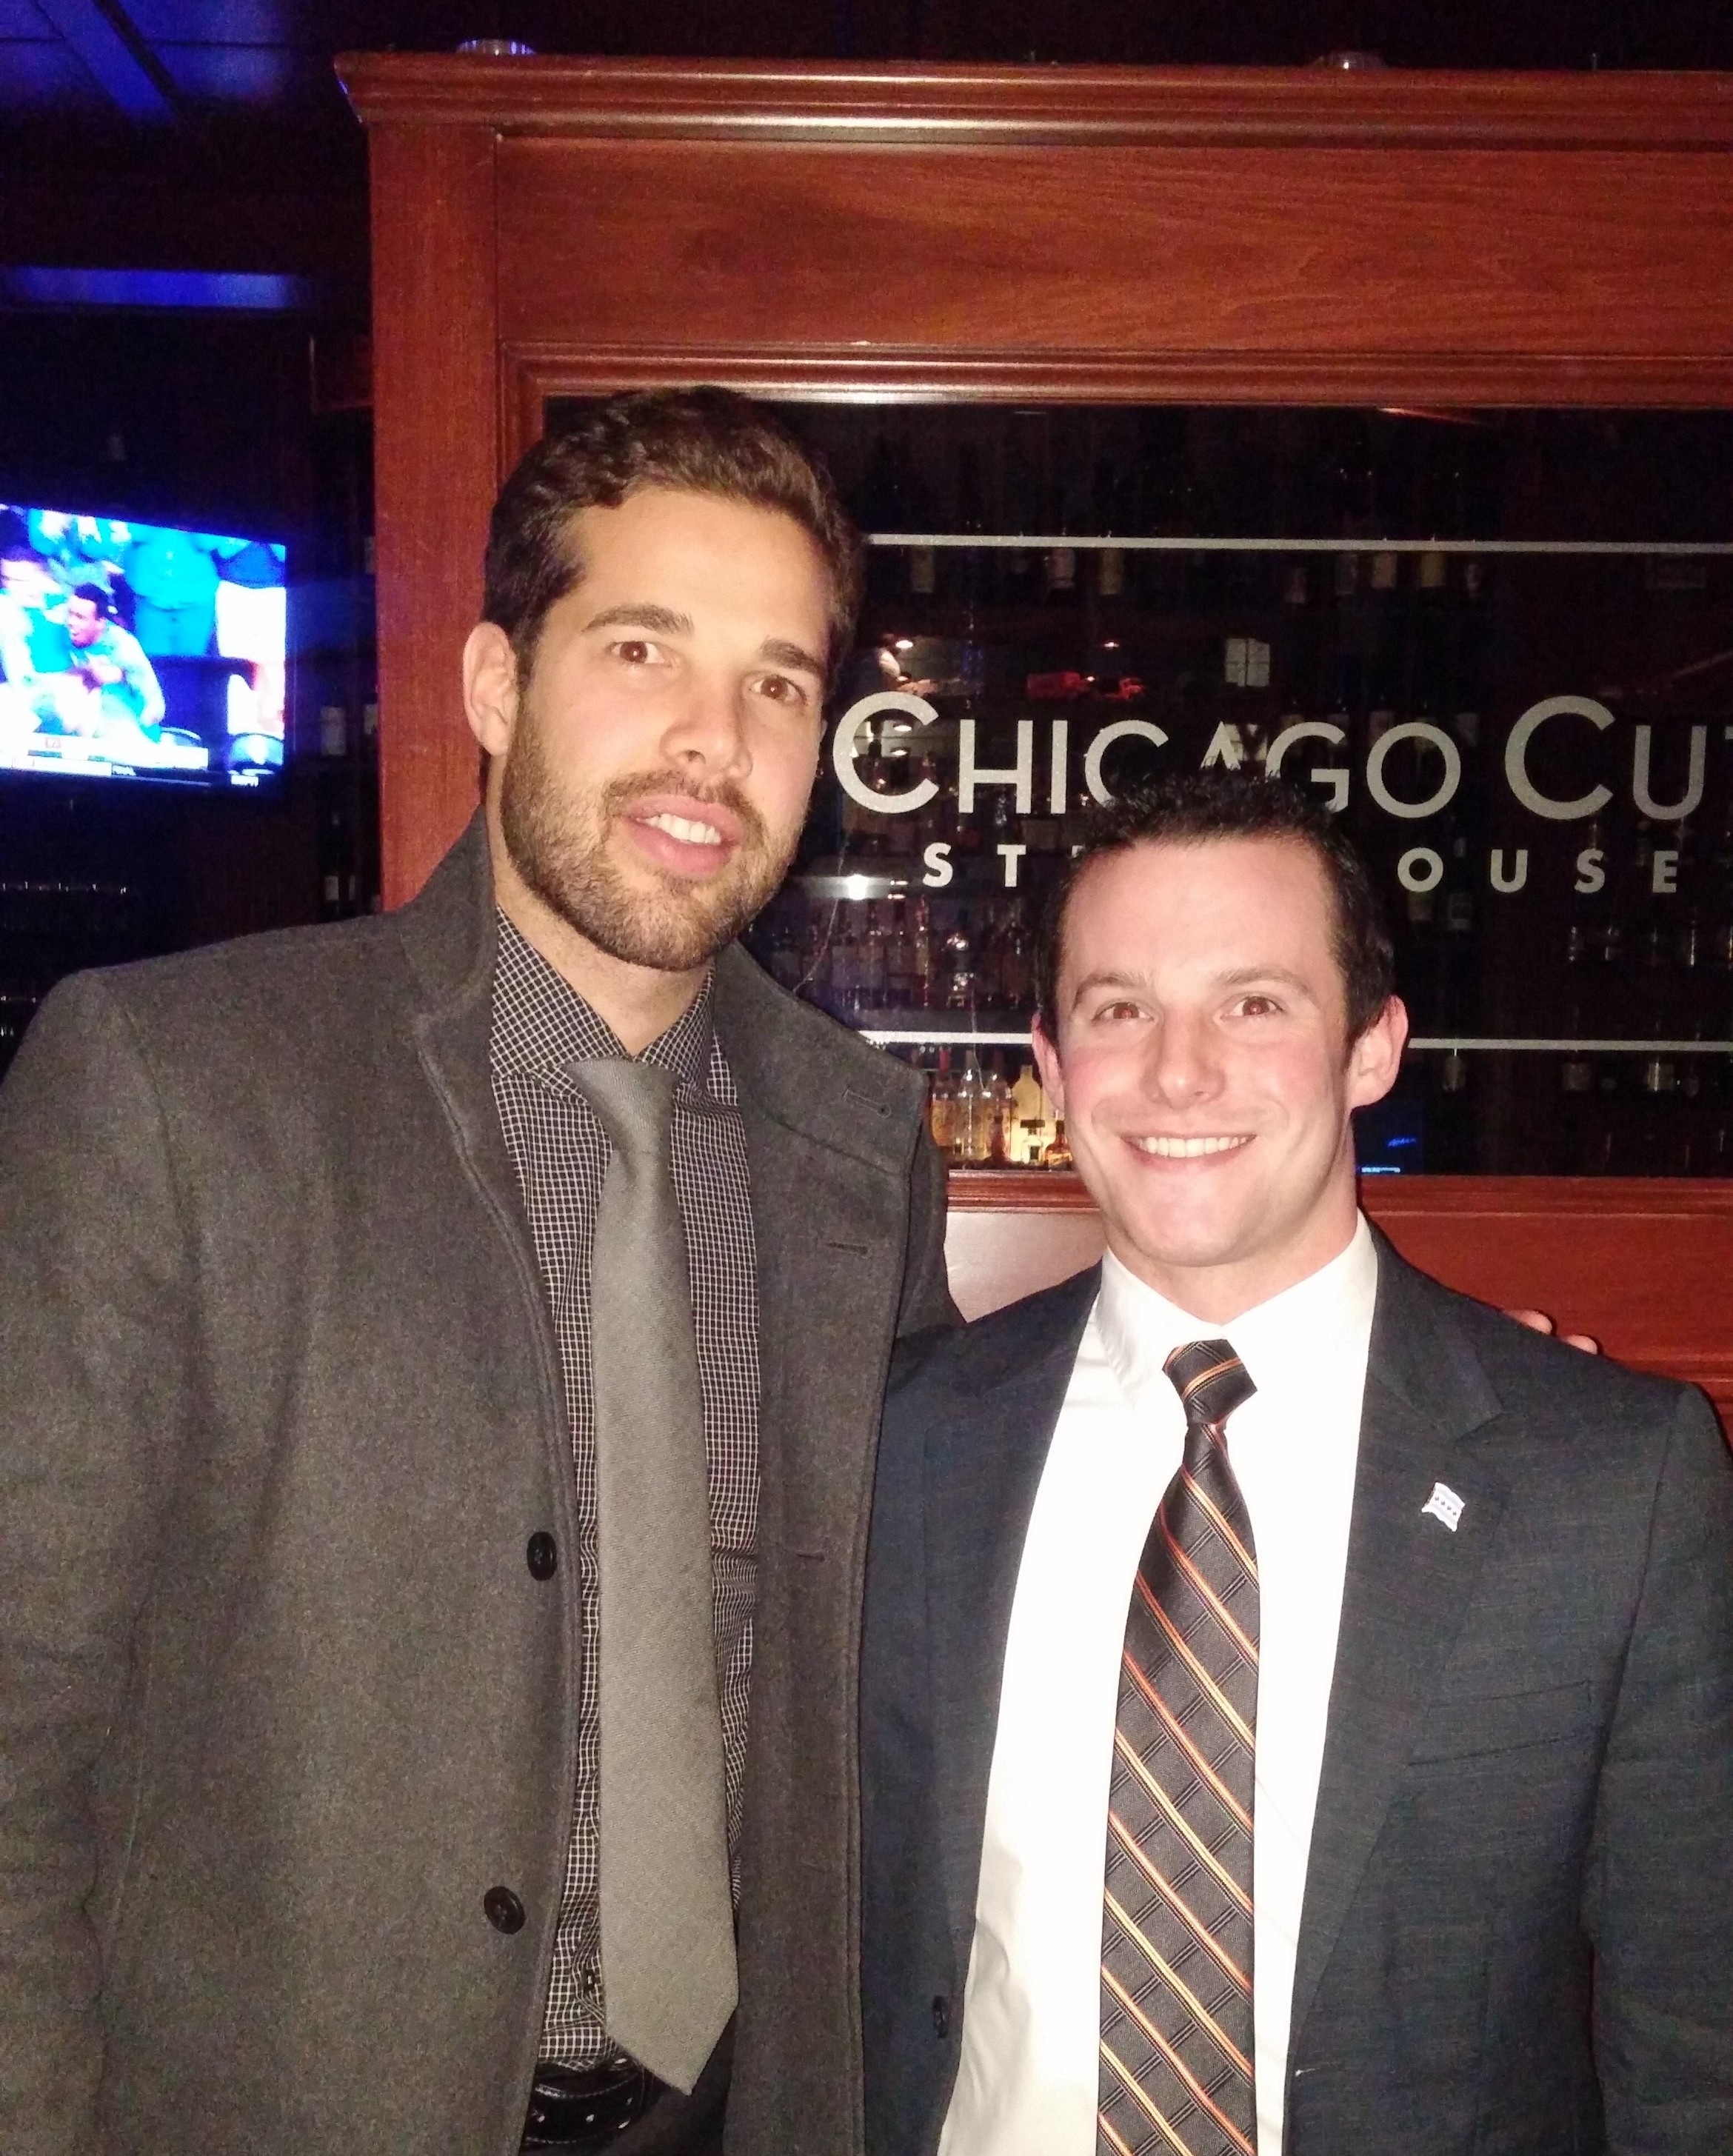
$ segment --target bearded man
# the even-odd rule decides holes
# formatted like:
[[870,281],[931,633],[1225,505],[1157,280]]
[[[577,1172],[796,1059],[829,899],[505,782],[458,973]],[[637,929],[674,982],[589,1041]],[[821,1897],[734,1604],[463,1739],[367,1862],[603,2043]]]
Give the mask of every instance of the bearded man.
[[783,876],[807,808],[828,672],[849,641],[859,547],[826,482],[779,428],[715,391],[616,398],[526,457],[496,504],[463,690],[486,764],[484,809],[417,900],[395,916],[265,937],[68,982],[48,1000],[0,1096],[0,2143],[11,2156],[512,2156],[520,2147],[714,2151],[733,2065],[729,2151],[832,2153],[858,2138],[849,1928],[856,1635],[874,1426],[894,1337],[946,1321],[941,1177],[913,1075],[773,988],[734,941]]

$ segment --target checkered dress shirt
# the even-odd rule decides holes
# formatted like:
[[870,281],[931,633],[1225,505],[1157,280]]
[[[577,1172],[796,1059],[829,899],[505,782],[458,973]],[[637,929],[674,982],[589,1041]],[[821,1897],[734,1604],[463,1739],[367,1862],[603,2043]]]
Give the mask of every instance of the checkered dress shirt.
[[[609,1027],[501,915],[493,993],[490,1065],[494,1096],[524,1200],[558,1344],[573,1455],[578,1529],[577,1591],[582,1630],[575,1810],[542,2040],[542,2056],[582,2069],[618,2056],[607,2035],[600,1958],[598,1578],[592,1384],[589,1357],[590,1275],[595,1223],[610,1152],[601,1122],[568,1074],[576,1061],[626,1053]],[[756,1591],[759,1381],[756,1281],[745,1132],[729,1068],[712,1028],[708,983],[675,1024],[642,1055],[675,1078],[671,1141],[673,1174],[686,1240],[709,1466],[714,1601],[730,1845],[737,1862]]]

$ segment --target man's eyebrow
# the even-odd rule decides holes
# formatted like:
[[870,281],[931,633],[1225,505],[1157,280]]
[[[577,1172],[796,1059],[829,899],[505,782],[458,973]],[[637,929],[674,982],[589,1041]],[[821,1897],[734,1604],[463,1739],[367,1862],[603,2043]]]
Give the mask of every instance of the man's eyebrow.
[[1147,989],[1151,984],[1147,977],[1119,971],[1100,970],[1084,977],[1075,983],[1072,991],[1073,1003],[1081,998],[1085,993],[1102,988],[1116,988]]
[[[1303,977],[1282,966],[1274,965],[1236,968],[1215,976],[1215,985],[1226,989],[1259,983],[1281,984],[1293,989],[1310,1000],[1315,998],[1312,987]],[[1071,992],[1074,1003],[1088,992],[1102,988],[1147,991],[1153,986],[1149,976],[1138,973],[1115,970],[1100,970],[1081,978]]]
[[760,656],[771,663],[795,670],[803,670],[823,680],[827,672],[825,663],[797,644],[778,639],[768,639],[760,646]]
[[608,627],[636,628],[665,635],[690,635],[694,629],[690,618],[673,609],[649,603],[625,603],[602,610],[587,623],[587,630]]
[[[666,636],[690,636],[694,632],[693,620],[686,614],[655,603],[628,602],[603,609],[585,624],[587,631],[608,628],[629,628]],[[765,639],[758,655],[770,664],[808,673],[823,680],[828,670],[824,661],[795,643],[775,638]]]
[[1257,983],[1280,983],[1295,990],[1310,1000],[1314,998],[1314,992],[1310,983],[1303,977],[1283,967],[1272,965],[1236,968],[1218,977],[1220,985],[1228,988],[1241,987]]

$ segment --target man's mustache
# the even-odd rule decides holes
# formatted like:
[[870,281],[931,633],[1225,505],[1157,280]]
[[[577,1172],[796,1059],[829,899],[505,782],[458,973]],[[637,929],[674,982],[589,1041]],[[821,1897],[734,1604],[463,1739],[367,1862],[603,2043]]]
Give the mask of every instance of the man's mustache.
[[622,775],[606,783],[601,789],[600,803],[606,819],[647,797],[671,793],[680,794],[697,804],[725,807],[738,819],[744,843],[762,850],[767,836],[764,819],[736,781],[729,779],[700,784],[677,773],[646,773]]

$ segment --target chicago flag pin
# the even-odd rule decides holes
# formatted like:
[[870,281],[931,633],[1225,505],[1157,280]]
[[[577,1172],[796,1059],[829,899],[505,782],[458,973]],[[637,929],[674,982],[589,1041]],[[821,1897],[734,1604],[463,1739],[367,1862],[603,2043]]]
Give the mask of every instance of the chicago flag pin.
[[1422,1508],[1422,1517],[1430,1515],[1436,1517],[1453,1533],[1456,1532],[1464,1507],[1464,1499],[1443,1481],[1436,1481],[1428,1501]]

